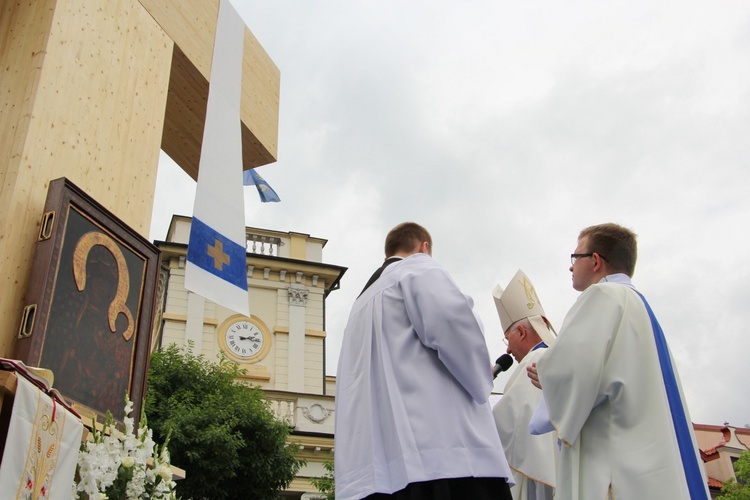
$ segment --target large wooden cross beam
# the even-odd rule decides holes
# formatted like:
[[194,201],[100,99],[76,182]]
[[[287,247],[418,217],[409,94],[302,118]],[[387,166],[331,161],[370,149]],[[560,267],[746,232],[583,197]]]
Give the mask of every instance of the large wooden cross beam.
[[[197,177],[219,0],[16,0],[0,4],[0,209],[0,356],[11,355],[20,317],[20,311],[49,181],[64,175],[143,235],[148,235],[160,148],[193,177]],[[247,28],[244,41],[242,98],[241,109],[244,169],[275,162],[277,151],[280,72]]]
[[[196,180],[205,115],[216,19],[218,14],[218,1],[212,2],[201,0],[139,0],[174,42],[175,48],[171,63],[171,74],[162,142],[162,149]],[[267,164],[277,160],[277,150],[279,93],[279,71],[250,31],[246,28],[244,44],[242,102],[241,111],[244,167],[249,168]]]

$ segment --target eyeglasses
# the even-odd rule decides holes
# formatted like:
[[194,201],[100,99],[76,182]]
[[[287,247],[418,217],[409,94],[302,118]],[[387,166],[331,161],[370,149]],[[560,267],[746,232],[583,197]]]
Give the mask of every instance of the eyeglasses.
[[511,334],[515,331],[518,331],[518,327],[516,327],[511,330],[511,331],[504,335],[503,341],[505,344],[507,346],[509,342],[508,337]]
[[571,261],[571,265],[574,265],[577,259],[586,257],[590,257],[593,256],[593,253],[574,253],[570,255]]
[[[574,265],[577,259],[586,257],[590,257],[594,255],[594,253],[574,253],[570,255],[571,261],[571,265]],[[602,255],[597,253],[602,259],[608,262],[608,259]]]

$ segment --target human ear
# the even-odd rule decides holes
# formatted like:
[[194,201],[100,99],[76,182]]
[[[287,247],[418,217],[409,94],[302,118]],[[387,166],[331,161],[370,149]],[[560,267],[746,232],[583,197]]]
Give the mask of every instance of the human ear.
[[604,261],[603,259],[598,253],[594,252],[593,254],[594,266],[594,270],[595,272],[601,270],[604,265]]
[[527,334],[527,330],[525,326],[521,324],[519,326],[518,324],[519,336],[522,340],[523,339],[525,338]]

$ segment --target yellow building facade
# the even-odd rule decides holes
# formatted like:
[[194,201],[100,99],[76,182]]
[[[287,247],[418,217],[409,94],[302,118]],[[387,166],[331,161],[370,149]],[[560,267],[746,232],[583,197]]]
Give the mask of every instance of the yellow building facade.
[[308,498],[317,492],[308,479],[324,475],[323,461],[332,460],[334,429],[334,379],[325,375],[325,300],[329,293],[338,289],[345,268],[323,262],[323,250],[326,240],[299,233],[276,231],[246,227],[246,262],[248,289],[251,317],[240,315],[185,289],[184,273],[191,218],[174,215],[165,241],[155,242],[162,252],[161,298],[156,320],[157,330],[153,337],[155,346],[174,344],[190,348],[194,354],[203,354],[206,359],[218,361],[222,355],[246,371],[242,381],[262,388],[277,418],[287,424],[291,431],[290,440],[302,446],[300,457],[308,461],[284,495],[291,498]]

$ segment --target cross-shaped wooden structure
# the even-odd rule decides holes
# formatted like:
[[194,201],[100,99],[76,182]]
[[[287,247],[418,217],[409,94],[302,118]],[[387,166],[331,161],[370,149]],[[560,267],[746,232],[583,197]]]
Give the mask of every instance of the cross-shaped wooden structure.
[[[160,148],[193,177],[197,177],[219,0],[13,0],[0,5],[0,183],[0,356],[11,355],[49,181],[64,175],[141,234],[148,236]],[[245,28],[241,114],[244,169],[272,163],[277,157],[280,72],[249,30]]]

